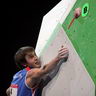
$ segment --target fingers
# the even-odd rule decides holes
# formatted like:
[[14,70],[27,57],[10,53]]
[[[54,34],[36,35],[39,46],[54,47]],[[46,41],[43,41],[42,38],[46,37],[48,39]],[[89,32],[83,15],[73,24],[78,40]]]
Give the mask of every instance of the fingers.
[[59,53],[61,56],[67,54],[68,53],[68,49],[66,48],[65,48],[61,50],[60,49]]
[[67,48],[63,48],[58,51],[60,52],[65,52],[69,50]]
[[62,45],[60,49],[59,48],[59,53],[66,52],[68,51],[68,48],[66,48]]
[[61,48],[58,53],[58,55],[60,59],[68,57],[69,52],[67,48],[64,48],[64,46],[61,46]]

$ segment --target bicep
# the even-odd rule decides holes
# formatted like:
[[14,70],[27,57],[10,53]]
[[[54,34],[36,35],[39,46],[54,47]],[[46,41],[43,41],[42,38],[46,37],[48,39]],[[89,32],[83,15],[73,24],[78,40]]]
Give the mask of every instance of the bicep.
[[27,75],[27,80],[29,78],[30,79],[34,81],[34,80],[38,80],[44,76],[44,74],[43,70],[39,68],[35,68],[35,69],[30,70]]
[[26,83],[29,87],[33,88],[33,87],[38,85],[39,84],[41,80],[44,75],[43,74],[42,69],[36,68],[37,69],[33,69],[28,72],[26,78]]
[[35,70],[35,71],[33,75],[33,77],[38,78],[39,78],[45,75],[44,70],[42,69],[39,69]]

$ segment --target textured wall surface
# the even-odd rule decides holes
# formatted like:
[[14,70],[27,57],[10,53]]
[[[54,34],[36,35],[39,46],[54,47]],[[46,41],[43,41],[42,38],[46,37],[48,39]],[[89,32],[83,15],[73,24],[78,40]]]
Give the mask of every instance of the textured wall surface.
[[[36,48],[36,52],[41,58],[42,64],[45,64],[52,59],[56,55],[57,51],[62,45],[62,44],[68,47],[70,54],[69,52],[69,57],[67,62],[62,64],[58,74],[55,77],[44,89],[43,94],[43,96],[95,96],[96,94],[96,64],[95,60],[96,56],[96,37],[95,39],[96,33],[96,29],[95,31],[96,23],[96,16],[95,12],[96,8],[96,0],[71,0],[63,0],[58,4],[44,16],[42,23],[41,28],[38,39]],[[68,30],[68,26],[72,19],[75,8],[78,8],[79,6],[82,10],[82,13],[80,17],[73,22],[72,26]],[[62,5],[66,4],[65,5],[65,6]],[[64,11],[62,10],[63,8],[64,10]],[[86,6],[87,4],[87,8]],[[85,13],[85,17],[84,15]]]

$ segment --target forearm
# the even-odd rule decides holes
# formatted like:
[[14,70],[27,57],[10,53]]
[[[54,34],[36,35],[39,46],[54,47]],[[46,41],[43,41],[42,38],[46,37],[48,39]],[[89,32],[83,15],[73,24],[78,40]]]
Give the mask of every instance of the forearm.
[[55,57],[55,58],[43,67],[43,69],[42,69],[45,74],[46,74],[52,71],[57,65],[60,60],[59,61],[58,57]]
[[56,75],[59,70],[61,63],[58,63],[57,66],[55,66],[54,70],[53,70],[47,74],[43,77],[43,83],[42,87],[45,87]]
[[52,69],[52,71],[48,73],[49,77],[52,79],[55,77],[58,72],[60,68],[60,64],[61,66],[60,62],[54,69],[53,71]]
[[42,87],[46,86],[56,75],[58,72],[62,63],[66,62],[67,58],[60,60],[57,65],[58,66],[54,66],[56,67],[50,72],[43,77],[43,83]]
[[57,65],[54,69],[55,70],[53,70],[49,73],[48,74],[51,79],[53,79],[55,77],[59,70],[62,63],[66,62],[67,58],[63,58],[65,59],[60,60]]

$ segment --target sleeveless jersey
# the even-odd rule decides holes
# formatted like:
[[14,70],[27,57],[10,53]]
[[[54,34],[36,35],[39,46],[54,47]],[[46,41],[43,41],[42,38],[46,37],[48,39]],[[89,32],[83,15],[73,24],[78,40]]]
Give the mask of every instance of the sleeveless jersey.
[[41,89],[40,86],[35,87],[34,89],[29,87],[28,86],[25,81],[26,79],[26,74],[28,70],[29,72],[30,68],[28,67],[24,69],[19,71],[20,72],[18,72],[13,76],[13,80],[12,80],[10,88],[11,88],[11,96],[41,96],[42,91],[42,87]]

